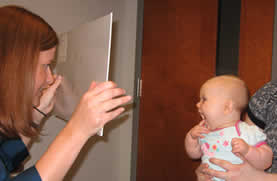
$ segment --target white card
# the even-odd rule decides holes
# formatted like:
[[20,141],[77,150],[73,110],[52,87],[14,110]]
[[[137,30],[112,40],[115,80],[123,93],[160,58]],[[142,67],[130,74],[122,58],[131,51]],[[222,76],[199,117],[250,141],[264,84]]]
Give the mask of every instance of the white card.
[[[57,91],[57,98],[56,105],[53,112],[57,117],[67,120],[71,117],[73,111],[81,97],[88,89],[92,81],[102,82],[109,80],[110,51],[111,49],[112,21],[112,13],[88,23],[76,27],[70,31],[59,35],[60,43],[58,47],[57,56],[56,73],[62,75],[65,80]],[[103,137],[103,128],[96,134]]]

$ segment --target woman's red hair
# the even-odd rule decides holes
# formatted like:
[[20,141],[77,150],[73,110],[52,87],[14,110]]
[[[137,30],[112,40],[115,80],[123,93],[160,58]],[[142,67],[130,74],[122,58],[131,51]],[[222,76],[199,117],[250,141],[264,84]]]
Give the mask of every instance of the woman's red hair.
[[5,6],[0,8],[0,128],[2,133],[9,137],[17,137],[21,134],[30,137],[36,136],[38,133],[38,126],[33,122],[32,115],[32,110],[33,94],[35,77],[34,77],[38,60],[39,54],[42,51],[48,50],[54,47],[58,44],[58,39],[56,34],[50,25],[37,15],[21,7],[15,6]]

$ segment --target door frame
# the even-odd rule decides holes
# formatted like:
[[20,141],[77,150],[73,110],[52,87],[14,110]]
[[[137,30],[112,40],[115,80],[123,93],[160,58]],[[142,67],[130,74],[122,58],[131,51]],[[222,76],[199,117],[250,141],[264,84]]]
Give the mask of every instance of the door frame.
[[134,94],[133,92],[134,97],[133,120],[132,127],[133,125],[132,132],[132,140],[131,151],[132,149],[131,158],[131,176],[130,181],[136,181],[137,172],[137,168],[138,146],[138,140],[139,126],[140,102],[141,88],[142,84],[141,79],[141,68],[142,56],[143,34],[143,29],[144,7],[144,0],[137,0],[137,22],[136,43],[135,64],[135,73],[134,90]]

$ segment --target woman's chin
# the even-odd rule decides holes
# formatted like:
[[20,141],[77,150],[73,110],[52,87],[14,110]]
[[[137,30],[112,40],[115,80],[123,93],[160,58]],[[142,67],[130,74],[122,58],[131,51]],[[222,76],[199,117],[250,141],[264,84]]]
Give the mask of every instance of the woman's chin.
[[40,105],[40,101],[37,97],[37,99],[34,99],[33,102],[33,106],[38,107]]

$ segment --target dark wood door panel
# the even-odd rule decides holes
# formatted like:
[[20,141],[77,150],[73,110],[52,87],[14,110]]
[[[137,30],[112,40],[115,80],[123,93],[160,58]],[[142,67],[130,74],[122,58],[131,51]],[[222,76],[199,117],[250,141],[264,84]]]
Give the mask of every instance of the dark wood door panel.
[[264,1],[256,0],[242,0],[241,13],[240,33],[239,66],[239,74],[246,82],[250,90],[251,95],[260,87],[271,79],[272,55],[273,34],[274,12],[274,0],[268,0]]
[[140,112],[138,150],[137,181],[148,181],[157,180],[161,181],[184,180],[195,180],[194,171],[195,167],[199,165],[199,162],[193,161],[187,157],[184,151],[183,142],[186,132],[200,120],[195,105],[198,100],[199,90],[202,83],[208,78],[214,75],[215,69],[216,43],[217,17],[217,0],[212,0],[208,1],[204,0],[189,1],[187,0],[162,0],[158,2],[153,0],[148,0],[144,2],[144,22],[143,39],[142,62],[142,73],[143,87],[140,108]]

